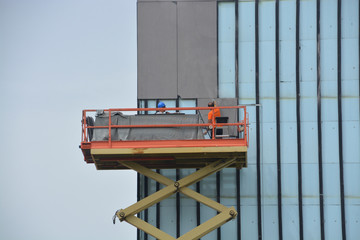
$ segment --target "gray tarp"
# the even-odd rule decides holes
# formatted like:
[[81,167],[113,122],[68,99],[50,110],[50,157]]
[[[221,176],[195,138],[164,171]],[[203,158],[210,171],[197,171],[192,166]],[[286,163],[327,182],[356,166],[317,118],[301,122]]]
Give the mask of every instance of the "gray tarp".
[[[111,135],[112,140],[172,140],[203,139],[204,137],[200,127],[173,127],[169,128],[112,128]],[[111,118],[112,125],[143,125],[176,124],[191,124],[202,123],[200,115],[196,114],[185,114],[187,115],[174,114],[141,115],[125,115],[119,112],[113,112]],[[92,141],[104,141],[108,140],[108,127],[103,129],[94,129],[94,135]],[[103,113],[97,114],[95,121],[95,126],[108,126],[109,118],[108,111]]]

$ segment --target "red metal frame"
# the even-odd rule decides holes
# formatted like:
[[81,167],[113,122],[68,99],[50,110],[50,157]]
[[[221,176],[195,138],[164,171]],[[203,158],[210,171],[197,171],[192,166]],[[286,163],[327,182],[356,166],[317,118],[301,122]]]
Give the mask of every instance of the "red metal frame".
[[[165,148],[170,147],[174,148],[187,147],[215,147],[238,146],[248,146],[249,137],[248,134],[248,114],[246,111],[246,106],[225,106],[221,107],[215,106],[217,107],[196,107],[174,108],[166,108],[167,111],[202,110],[208,110],[210,111],[216,108],[221,109],[242,109],[244,112],[244,118],[238,122],[232,123],[216,123],[213,115],[213,123],[185,124],[176,124],[144,125],[111,125],[111,112],[130,112],[153,111],[158,111],[162,108],[128,108],[108,109],[104,111],[109,113],[109,126],[87,126],[86,119],[88,113],[98,111],[93,109],[83,110],[82,115],[82,127],[81,148],[86,159],[86,150],[93,149],[126,148]],[[212,127],[213,134],[211,139],[177,140],[159,140],[137,141],[113,141],[111,138],[111,129],[116,128],[167,128],[170,127]],[[228,126],[244,126],[244,138],[226,139],[215,139],[215,133],[214,135],[215,128],[221,126],[221,127]],[[108,141],[89,141],[87,131],[90,128],[96,129],[101,128],[108,128],[109,132],[109,136]]]

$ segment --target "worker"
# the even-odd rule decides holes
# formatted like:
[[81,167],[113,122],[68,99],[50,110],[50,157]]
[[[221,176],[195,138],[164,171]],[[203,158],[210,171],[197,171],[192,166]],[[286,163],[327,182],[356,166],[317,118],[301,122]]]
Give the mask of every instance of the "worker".
[[155,114],[166,114],[170,113],[165,110],[166,106],[164,102],[159,102],[157,107],[162,109],[158,110],[158,112],[157,110]]
[[[219,108],[215,108],[211,110],[210,111],[208,114],[208,123],[214,123],[217,122],[215,121],[216,117],[221,117],[220,109]],[[211,128],[209,128],[203,133],[206,134],[207,134],[209,130],[210,132],[210,138],[212,138],[212,126],[209,127]],[[213,101],[208,103],[208,107],[215,107],[215,102]],[[213,122],[213,118],[214,118],[214,122]]]
[[[220,109],[219,108],[215,108],[211,110],[210,111],[208,114],[208,123],[212,123],[213,119],[213,115],[215,120],[216,117],[221,117]],[[208,105],[208,107],[215,107],[215,103],[213,102],[209,102]]]

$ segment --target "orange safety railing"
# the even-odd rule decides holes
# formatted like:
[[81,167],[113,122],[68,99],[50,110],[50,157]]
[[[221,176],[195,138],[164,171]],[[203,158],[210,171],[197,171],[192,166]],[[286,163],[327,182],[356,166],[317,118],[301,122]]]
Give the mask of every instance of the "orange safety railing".
[[[91,142],[88,135],[88,129],[101,129],[108,128],[108,138],[109,146],[111,146],[112,141],[111,134],[111,130],[115,128],[159,128],[182,127],[206,127],[212,131],[212,139],[207,139],[211,141],[215,139],[215,131],[216,127],[233,126],[237,126],[239,133],[241,127],[245,127],[241,131],[244,133],[242,137],[236,138],[243,141],[245,140],[245,145],[248,146],[249,139],[248,132],[248,114],[246,110],[246,106],[218,106],[214,107],[190,107],[166,108],[166,111],[187,111],[192,110],[197,112],[201,110],[206,110],[210,111],[214,109],[238,109],[243,111],[243,118],[237,122],[231,123],[216,123],[215,120],[214,113],[213,116],[212,123],[185,124],[160,124],[156,125],[152,124],[146,125],[111,125],[111,112],[138,112],[136,113],[144,112],[165,110],[162,108],[129,108],[107,109],[101,111],[108,112],[109,118],[109,122],[108,126],[88,126],[86,119],[89,113],[98,111],[93,109],[83,110],[82,115],[82,133],[81,140],[82,144]],[[215,140],[221,140],[220,138]]]

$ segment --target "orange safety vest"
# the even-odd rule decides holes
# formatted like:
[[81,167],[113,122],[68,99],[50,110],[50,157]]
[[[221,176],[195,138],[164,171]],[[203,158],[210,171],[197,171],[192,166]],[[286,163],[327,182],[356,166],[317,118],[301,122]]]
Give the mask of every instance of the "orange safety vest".
[[217,117],[221,117],[220,109],[216,108],[212,110],[208,113],[208,120],[212,120],[213,115],[214,115],[214,119]]

